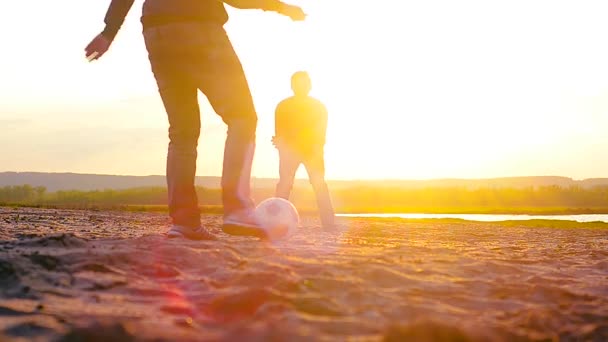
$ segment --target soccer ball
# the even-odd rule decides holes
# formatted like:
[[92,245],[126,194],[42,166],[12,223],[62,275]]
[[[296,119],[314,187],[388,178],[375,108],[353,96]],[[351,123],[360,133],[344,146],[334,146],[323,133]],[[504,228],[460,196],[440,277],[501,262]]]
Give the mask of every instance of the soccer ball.
[[282,198],[273,197],[265,200],[258,204],[255,210],[260,224],[267,232],[270,239],[275,239],[283,237],[292,233],[296,230],[299,223],[299,215],[297,210],[291,202]]

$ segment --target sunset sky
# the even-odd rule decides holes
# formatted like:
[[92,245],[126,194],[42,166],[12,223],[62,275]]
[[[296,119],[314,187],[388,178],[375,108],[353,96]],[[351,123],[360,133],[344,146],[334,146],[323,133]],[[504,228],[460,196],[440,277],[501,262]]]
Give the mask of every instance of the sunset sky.
[[[275,177],[278,173],[278,158],[272,144],[274,106],[290,93],[289,78],[293,71],[307,69],[313,80],[313,95],[326,103],[330,114],[326,154],[329,179],[483,177],[555,175],[577,178],[608,177],[608,1],[540,0],[429,0],[425,1],[399,0],[291,0],[309,14],[308,20],[299,24],[279,15],[255,10],[238,10],[228,7],[231,18],[226,28],[243,63],[259,115],[258,140],[253,173],[255,177]],[[47,171],[137,175],[164,174],[168,123],[154,83],[142,39],[140,19],[142,0],[137,0],[110,51],[100,60],[89,64],[84,57],[83,47],[101,30],[109,0],[22,0],[5,3],[0,14],[2,48],[0,60],[0,171]],[[203,128],[199,146],[198,175],[219,175],[226,128],[201,94]]]

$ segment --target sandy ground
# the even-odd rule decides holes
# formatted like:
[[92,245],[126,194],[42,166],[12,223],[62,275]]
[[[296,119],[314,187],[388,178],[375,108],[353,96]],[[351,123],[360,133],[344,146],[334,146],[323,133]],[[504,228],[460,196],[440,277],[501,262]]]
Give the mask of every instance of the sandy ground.
[[493,223],[467,223],[415,222],[392,219],[354,219],[345,221],[339,232],[322,232],[313,218],[303,220],[299,233],[276,244],[221,234],[218,216],[204,216],[208,226],[219,234],[219,242],[197,242],[165,239],[161,234],[168,227],[166,214],[0,208],[0,341],[110,341],[155,340],[166,341],[199,340],[270,341],[326,340],[385,341],[415,340],[419,341],[608,340],[608,229],[581,229],[508,227]]

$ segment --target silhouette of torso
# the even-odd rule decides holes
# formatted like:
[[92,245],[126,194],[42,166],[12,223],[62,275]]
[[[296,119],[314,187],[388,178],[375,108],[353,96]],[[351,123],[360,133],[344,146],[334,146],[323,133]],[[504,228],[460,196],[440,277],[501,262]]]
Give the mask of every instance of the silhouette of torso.
[[[223,26],[228,20],[228,15],[226,10],[222,1],[212,0],[145,0],[143,4],[141,20],[144,29],[170,23],[183,22],[198,22],[208,24]],[[107,26],[105,32],[112,40],[123,23],[126,15],[133,4],[135,0],[112,0],[111,4],[104,20]]]
[[142,20],[144,26],[148,26],[169,21],[186,21],[190,20],[215,23],[223,25],[228,19],[228,15],[225,9],[223,2],[212,0],[145,0],[142,12]]
[[318,100],[309,96],[292,96],[279,103],[276,109],[275,116],[275,136],[279,138],[286,147],[304,156],[320,151],[324,148],[327,123],[327,111],[325,106]]

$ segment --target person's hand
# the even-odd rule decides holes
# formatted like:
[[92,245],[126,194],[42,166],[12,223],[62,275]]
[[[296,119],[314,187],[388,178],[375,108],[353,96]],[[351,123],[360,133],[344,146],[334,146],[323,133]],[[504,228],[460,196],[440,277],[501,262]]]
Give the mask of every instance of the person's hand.
[[86,58],[90,61],[98,59],[105,54],[108,50],[112,42],[102,34],[98,34],[85,48],[85,54]]
[[292,20],[295,21],[301,21],[305,20],[306,16],[306,14],[303,10],[303,9],[298,6],[287,4],[283,4],[282,8],[277,12],[288,17]]
[[274,136],[273,135],[272,140],[271,140],[275,148],[280,149],[284,148],[285,146],[285,145],[282,139],[278,137]]

